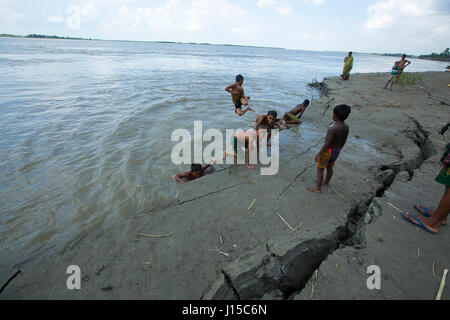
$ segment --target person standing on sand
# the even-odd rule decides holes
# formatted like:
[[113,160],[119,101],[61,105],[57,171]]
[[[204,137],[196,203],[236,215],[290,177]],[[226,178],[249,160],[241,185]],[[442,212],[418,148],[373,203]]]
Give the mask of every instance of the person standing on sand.
[[398,84],[400,77],[406,67],[412,63],[406,59],[407,55],[405,54],[403,54],[399,64],[398,74],[396,80],[395,79],[395,84]]
[[450,143],[446,146],[442,160],[441,158],[442,168],[435,181],[445,186],[445,192],[435,212],[420,205],[415,205],[414,208],[425,217],[419,217],[415,214],[410,214],[404,211],[402,214],[403,219],[433,234],[437,234],[439,232],[441,225],[447,225],[447,219],[450,212]]
[[[239,116],[243,116],[247,111],[251,111],[254,112],[254,110],[248,106],[248,101],[250,98],[249,96],[245,96],[244,90],[243,88],[244,78],[241,74],[236,76],[236,81],[235,83],[228,86],[228,87],[224,89],[231,94],[233,103],[235,107],[235,111]],[[248,107],[244,110],[242,110],[242,106]]]
[[349,52],[347,57],[344,60],[344,65],[343,72],[341,76],[342,80],[349,80],[349,74],[353,67],[353,59],[352,52]]
[[325,143],[315,158],[317,165],[317,183],[316,187],[307,187],[307,190],[320,194],[323,180],[324,169],[327,169],[327,175],[324,184],[327,188],[333,175],[333,167],[340,154],[342,149],[346,143],[349,132],[349,126],[345,123],[351,112],[351,108],[347,105],[343,104],[336,107],[333,112],[333,119],[335,122],[328,130]]
[[390,84],[390,91],[392,91],[392,88],[395,81],[399,75],[399,69],[400,61],[396,61],[395,64],[392,69],[391,74],[385,86],[385,89],[387,89],[389,84]]

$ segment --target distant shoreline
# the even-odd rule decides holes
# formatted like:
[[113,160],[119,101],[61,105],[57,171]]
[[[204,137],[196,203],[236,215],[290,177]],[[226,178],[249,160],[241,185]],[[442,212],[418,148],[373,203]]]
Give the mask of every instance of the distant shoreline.
[[31,34],[24,36],[20,35],[4,34],[0,34],[0,38],[21,38],[40,39],[51,39],[70,40],[95,40],[97,41],[101,39],[94,39],[88,38],[90,39],[85,38],[71,37],[62,37],[54,35],[47,35]]
[[[287,50],[284,48],[274,47],[256,46],[244,45],[222,44],[200,43],[189,42],[189,43],[180,42],[172,41],[149,41],[127,40],[114,40],[94,39],[90,38],[70,37],[65,37],[53,35],[44,35],[36,34],[22,35],[4,34],[0,34],[0,38],[17,38],[40,39],[72,40],[97,41],[107,41],[130,42],[147,42],[152,43],[175,44],[181,44],[204,45],[210,45],[227,46],[242,47],[259,48],[272,49]],[[407,55],[411,58],[434,61],[446,62],[450,62],[450,57],[433,57],[433,55]],[[403,53],[372,53],[354,52],[354,53],[374,55],[378,56],[401,57]]]
[[90,38],[68,37],[63,37],[54,35],[50,36],[48,35],[30,34],[25,36],[21,35],[4,34],[0,34],[0,38],[14,38],[37,39],[72,40],[97,41],[104,41],[127,42],[147,42],[152,43],[175,44],[180,44],[203,45],[212,45],[223,46],[244,47],[257,48],[272,49],[285,50],[285,48],[274,47],[258,46],[244,45],[222,44],[200,43],[188,42],[190,43],[171,41],[156,41],[122,40],[116,40],[94,39]]
[[[409,58],[413,58],[417,59],[433,61],[448,62],[450,62],[450,57],[441,58],[437,57],[433,57],[432,55],[422,55],[418,56],[414,55],[408,55]],[[399,53],[390,54],[388,53],[371,53],[372,55],[385,56],[393,57],[397,57],[401,58],[403,54]]]

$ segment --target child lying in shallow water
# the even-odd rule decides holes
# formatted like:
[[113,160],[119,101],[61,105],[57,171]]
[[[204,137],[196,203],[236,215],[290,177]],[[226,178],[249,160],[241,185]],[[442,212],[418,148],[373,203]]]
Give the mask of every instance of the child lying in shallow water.
[[202,165],[198,164],[192,164],[191,167],[191,171],[190,171],[183,173],[178,174],[174,176],[173,177],[175,181],[181,183],[187,182],[181,179],[186,179],[190,181],[197,179],[203,176],[206,169],[210,167],[212,163],[219,161],[216,159],[212,159],[211,162],[202,167]]

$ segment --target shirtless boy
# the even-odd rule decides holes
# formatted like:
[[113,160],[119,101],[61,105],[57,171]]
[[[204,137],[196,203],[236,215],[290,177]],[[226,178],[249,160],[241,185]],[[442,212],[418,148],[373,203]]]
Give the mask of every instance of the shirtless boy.
[[237,159],[238,153],[238,140],[245,146],[246,161],[245,162],[248,169],[253,170],[255,169],[255,166],[249,163],[250,154],[256,143],[255,142],[259,139],[263,137],[260,134],[259,129],[255,129],[251,128],[246,131],[242,130],[237,130],[233,137],[232,142],[234,152],[229,153],[225,151],[224,153],[225,157],[228,156],[232,156]]
[[278,115],[276,111],[269,111],[267,115],[259,115],[256,120],[256,123],[254,127],[256,129],[265,129],[268,131],[267,142],[267,146],[271,147],[271,143],[269,142],[271,138],[271,130],[276,126],[281,130],[287,129],[286,128],[284,124],[284,120],[280,119],[277,119],[277,115]]
[[300,119],[310,103],[310,101],[306,99],[302,104],[297,105],[294,109],[289,112],[285,113],[283,119],[286,123],[291,124],[299,124],[301,123]]
[[394,82],[398,77],[400,73],[399,74],[399,69],[400,61],[396,61],[394,66],[393,67],[389,78],[385,86],[385,89],[387,89],[389,84],[390,84],[390,91],[392,91],[392,89]]
[[[248,101],[251,97],[245,95],[243,87],[244,79],[242,75],[237,75],[236,78],[236,83],[232,84],[226,88],[225,87],[225,91],[229,92],[231,94],[233,103],[235,107],[235,111],[239,116],[243,116],[247,111],[253,111],[254,113],[254,110],[248,106]],[[242,106],[248,107],[244,110],[242,110]]]
[[400,61],[398,68],[398,74],[396,79],[395,84],[398,84],[399,79],[404,70],[411,62],[407,60],[406,59],[406,54],[404,54],[403,56],[402,54],[402,59]]
[[325,143],[315,158],[317,165],[317,183],[316,187],[307,187],[307,190],[320,194],[322,186],[324,169],[327,169],[327,175],[324,184],[325,187],[329,187],[328,186],[333,174],[333,168],[338,157],[347,140],[349,132],[349,127],[345,122],[349,115],[350,115],[351,109],[348,105],[340,105],[334,108],[333,119],[335,122],[328,130]]
[[191,171],[190,171],[183,173],[178,174],[174,176],[173,177],[175,181],[180,183],[184,183],[186,182],[182,179],[188,179],[186,180],[191,181],[199,178],[203,176],[206,169],[210,167],[212,163],[219,161],[217,159],[213,159],[210,163],[202,167],[200,164],[192,164],[191,167]]

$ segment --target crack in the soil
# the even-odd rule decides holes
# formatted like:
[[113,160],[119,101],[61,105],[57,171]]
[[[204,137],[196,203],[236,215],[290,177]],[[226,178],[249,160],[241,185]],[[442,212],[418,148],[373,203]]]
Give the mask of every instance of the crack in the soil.
[[[395,166],[384,166],[385,170],[394,170],[394,177],[389,177],[380,183],[384,186],[365,199],[361,200],[349,210],[345,227],[337,227],[332,234],[319,239],[314,239],[302,242],[281,256],[274,254],[266,242],[265,247],[271,258],[265,258],[254,268],[249,272],[248,270],[241,274],[235,275],[235,279],[240,277],[238,289],[233,285],[231,278],[224,273],[225,277],[224,281],[226,285],[233,289],[234,294],[240,298],[249,299],[259,299],[265,295],[276,290],[282,291],[286,300],[302,292],[311,278],[325,260],[339,248],[346,247],[364,248],[366,244],[365,239],[365,226],[375,221],[376,217],[381,215],[381,209],[376,200],[382,196],[395,180],[398,172],[417,169],[421,167],[425,160],[432,156],[434,148],[428,134],[417,120],[410,117],[416,125],[416,129],[412,130],[414,135],[406,131],[406,135],[414,141],[418,147],[420,156],[412,159],[403,159],[402,163]],[[283,195],[311,166],[302,170],[293,180],[278,196],[275,206]],[[220,299],[221,295],[218,291],[212,297]],[[263,273],[262,278],[256,275]],[[240,295],[241,289],[244,296]]]

